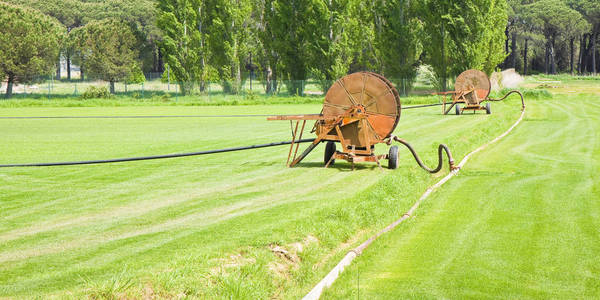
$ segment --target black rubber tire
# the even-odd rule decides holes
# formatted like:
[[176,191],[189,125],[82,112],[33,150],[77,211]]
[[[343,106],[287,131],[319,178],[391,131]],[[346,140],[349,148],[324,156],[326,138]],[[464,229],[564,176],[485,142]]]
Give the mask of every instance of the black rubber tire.
[[491,114],[491,104],[488,102],[487,102],[485,107],[486,111],[486,115],[487,113],[488,115]]
[[461,114],[461,110],[459,105],[457,103],[455,106],[455,113],[456,115],[460,115]]
[[[327,164],[336,151],[336,146],[335,142],[329,141],[326,144],[326,146],[324,156],[324,164]],[[332,160],[330,164],[331,165],[335,164],[335,160]]]
[[388,168],[393,170],[398,168],[398,146],[394,146],[396,145],[390,147],[388,157]]

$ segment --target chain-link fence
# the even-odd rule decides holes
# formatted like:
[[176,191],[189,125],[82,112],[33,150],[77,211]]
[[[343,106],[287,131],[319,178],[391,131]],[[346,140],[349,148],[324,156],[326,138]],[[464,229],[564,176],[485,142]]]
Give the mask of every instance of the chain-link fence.
[[[139,98],[149,98],[159,95],[167,95],[171,97],[179,97],[183,95],[181,88],[185,88],[188,95],[210,98],[215,97],[227,97],[231,96],[248,97],[293,96],[323,96],[331,82],[325,82],[312,79],[291,81],[287,80],[266,81],[263,76],[242,76],[243,80],[229,82],[219,81],[190,82],[183,84],[170,80],[162,73],[146,73],[144,83],[134,83],[116,82],[112,85],[116,96]],[[91,78],[66,80],[66,79],[57,80],[55,76],[40,76],[30,83],[26,84],[14,84],[12,90],[12,99],[33,98],[81,98],[90,88],[111,90],[111,84],[105,81]],[[435,87],[426,80],[418,79],[391,79],[402,96],[426,95],[436,91]],[[0,86],[0,93],[4,94],[8,85],[4,81]]]

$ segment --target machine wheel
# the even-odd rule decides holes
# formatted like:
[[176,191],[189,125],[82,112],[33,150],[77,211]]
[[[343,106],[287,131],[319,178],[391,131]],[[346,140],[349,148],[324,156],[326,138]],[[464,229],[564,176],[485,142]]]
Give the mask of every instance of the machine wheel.
[[460,115],[461,114],[461,110],[459,105],[457,103],[455,106],[455,111],[456,115]]
[[398,167],[398,146],[391,146],[389,150],[388,161],[388,168],[391,169],[397,169]]
[[[324,156],[324,164],[327,164],[336,151],[336,147],[335,142],[329,141],[326,144],[326,146]],[[335,160],[332,160],[330,164],[331,165],[335,164]]]
[[490,115],[488,114],[491,114],[491,104],[488,102],[487,102],[485,107],[486,113],[486,114]]

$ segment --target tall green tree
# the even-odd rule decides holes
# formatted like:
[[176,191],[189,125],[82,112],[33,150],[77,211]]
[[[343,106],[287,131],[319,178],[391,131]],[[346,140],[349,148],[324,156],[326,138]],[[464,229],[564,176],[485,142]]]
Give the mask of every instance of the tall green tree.
[[269,94],[277,93],[279,89],[278,83],[281,78],[280,73],[283,72],[280,67],[282,65],[280,56],[278,52],[276,38],[279,33],[280,28],[274,25],[278,22],[279,14],[275,9],[276,4],[278,0],[255,0],[253,16],[255,20],[254,25],[254,31],[257,38],[259,48],[256,52],[263,75],[263,79],[266,93]]
[[82,56],[82,63],[88,73],[97,77],[110,83],[110,92],[115,94],[115,83],[127,79],[138,66],[138,50],[136,46],[139,42],[134,35],[129,23],[120,20],[112,19],[108,19],[103,21],[94,21],[79,29],[82,33],[75,32],[74,36],[80,36],[79,42],[80,52]]
[[268,30],[272,33],[273,41],[271,45],[273,49],[277,54],[279,58],[278,63],[280,71],[285,76],[287,89],[290,94],[302,95],[304,91],[305,80],[307,79],[310,65],[310,51],[308,46],[308,42],[314,32],[318,31],[318,27],[324,25],[315,21],[314,14],[307,13],[319,8],[316,0],[279,0],[272,2],[272,11]]
[[401,80],[398,82],[401,93],[405,94],[410,87],[416,75],[416,71],[422,51],[422,44],[419,37],[423,31],[422,23],[417,19],[415,11],[416,7],[414,2],[406,0],[379,0],[374,2],[376,3],[380,14],[377,20],[378,24],[375,34],[375,46],[377,55],[380,59],[381,66],[378,69],[381,73],[391,78]]
[[158,44],[162,38],[162,33],[158,27],[156,19],[157,11],[156,0],[102,0],[89,7],[85,15],[89,18],[95,20],[102,20],[108,18],[113,18],[126,21],[130,24],[139,41],[137,46],[143,65],[145,71],[159,72],[163,69],[160,65],[161,59]]
[[585,30],[585,25],[579,25],[585,23],[581,15],[576,11],[572,9],[563,0],[541,0],[524,7],[524,9],[530,22],[534,24],[546,39],[545,48],[545,73],[557,74],[557,41],[563,34],[572,35],[576,34],[580,31]]
[[206,0],[204,2],[206,9],[206,15],[203,19],[206,25],[205,28],[209,32],[207,45],[210,49],[210,63],[218,72],[225,92],[237,94],[241,89],[243,70],[245,66],[244,62],[249,55],[250,51],[249,45],[253,34],[251,30],[252,2],[248,0]]
[[591,56],[591,70],[594,75],[597,73],[598,68],[597,59],[598,51],[597,46],[600,35],[600,1],[596,0],[568,0],[569,5],[574,9],[581,13],[583,17],[587,20],[591,27],[591,29],[587,35],[589,42],[589,47],[583,47],[584,39],[582,39],[582,63],[584,66],[581,71],[585,68],[587,56]]
[[359,25],[358,21],[353,13],[353,0],[319,0],[314,2],[313,10],[308,13],[315,24],[315,31],[311,32],[311,37],[307,39],[307,47],[309,55],[309,72],[319,81],[322,91],[326,93],[333,81],[347,74],[353,59],[353,51],[354,47],[359,46],[359,41],[352,34],[356,32]]
[[426,49],[425,62],[431,65],[440,79],[442,88],[446,90],[446,77],[457,75],[466,69],[475,68],[490,74],[505,57],[503,48],[504,38],[504,30],[508,21],[506,0],[467,0],[463,1],[441,0],[422,0],[418,13],[424,23],[425,35],[423,39],[424,49]]
[[206,54],[205,47],[203,47],[203,35],[202,29],[203,10],[202,1],[198,0],[158,0],[157,6],[158,10],[157,23],[163,34],[163,39],[160,45],[164,61],[169,66],[171,74],[178,81],[181,93],[185,95],[190,93],[196,81],[201,81],[203,73],[203,59]]
[[18,83],[29,83],[37,76],[51,73],[58,58],[61,40],[64,36],[64,27],[55,19],[34,10],[0,2],[0,23],[3,27],[0,31],[0,74],[4,74],[7,78],[7,87],[5,97],[9,99],[12,95],[13,84]]
[[[75,28],[83,25],[84,14],[86,10],[81,1],[77,0],[4,0],[4,2],[14,3],[15,4],[32,8],[37,10],[58,20],[64,27],[66,31],[65,34]],[[71,77],[70,58],[73,49],[64,44],[60,44],[60,51],[66,59],[67,63],[67,74],[69,80]],[[60,59],[57,59],[57,79],[60,79],[61,71]]]

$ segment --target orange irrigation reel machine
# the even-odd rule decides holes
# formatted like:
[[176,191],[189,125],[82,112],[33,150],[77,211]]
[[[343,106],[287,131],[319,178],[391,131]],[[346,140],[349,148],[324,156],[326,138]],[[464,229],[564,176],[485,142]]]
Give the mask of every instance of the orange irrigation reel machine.
[[[462,114],[468,110],[475,112],[479,110],[485,110],[487,114],[491,114],[491,105],[489,101],[501,101],[513,93],[518,93],[521,97],[522,103],[524,109],[524,102],[522,94],[517,91],[511,91],[502,98],[500,99],[495,99],[489,98],[491,87],[491,82],[485,73],[479,70],[471,69],[461,73],[457,78],[455,82],[455,90],[441,93],[434,93],[437,95],[443,95],[442,110],[443,114],[446,115],[455,107],[455,114],[458,115]],[[450,106],[446,109],[448,95],[450,95],[452,99]],[[464,103],[464,108],[459,105]],[[484,106],[482,103],[488,101]]]
[[[267,120],[286,120],[295,121],[295,128],[292,132],[292,143],[289,150],[287,163],[289,167],[293,167],[303,160],[320,142],[327,142],[324,157],[325,168],[329,166],[337,159],[345,160],[351,163],[353,169],[356,162],[374,162],[381,168],[381,160],[388,160],[388,168],[396,169],[398,165],[398,146],[391,146],[387,154],[374,154],[375,144],[384,143],[391,145],[394,140],[408,147],[421,167],[433,173],[437,172],[441,169],[442,161],[442,149],[446,151],[450,162],[450,168],[454,168],[450,152],[445,145],[440,145],[438,167],[434,169],[426,168],[412,147],[405,141],[392,135],[399,121],[402,109],[399,95],[395,87],[383,76],[369,72],[358,72],[346,76],[336,81],[331,87],[326,94],[321,114],[273,116]],[[298,156],[299,144],[294,142],[302,139],[302,134],[308,120],[316,120],[312,132],[317,136],[307,149]],[[341,143],[341,149],[336,151],[336,143]]]

